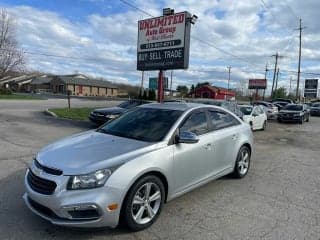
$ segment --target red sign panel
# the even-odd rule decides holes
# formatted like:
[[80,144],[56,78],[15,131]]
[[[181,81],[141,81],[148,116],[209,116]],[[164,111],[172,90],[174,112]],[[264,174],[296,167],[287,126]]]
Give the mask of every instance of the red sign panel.
[[248,89],[266,89],[267,85],[267,83],[266,79],[249,79]]

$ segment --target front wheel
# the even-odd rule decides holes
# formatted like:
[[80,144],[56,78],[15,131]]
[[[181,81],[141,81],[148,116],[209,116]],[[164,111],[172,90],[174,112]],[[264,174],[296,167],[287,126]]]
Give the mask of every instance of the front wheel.
[[243,178],[247,173],[249,169],[250,165],[250,160],[251,154],[250,149],[246,146],[242,146],[239,151],[237,157],[233,173],[234,177],[239,178]]
[[308,115],[306,121],[307,122],[311,121],[310,120],[310,115]]
[[301,118],[299,122],[301,125],[302,125],[304,121],[304,117],[301,117]]
[[157,177],[153,175],[149,175],[142,178],[135,183],[131,188],[128,193],[123,206],[122,211],[123,219],[125,223],[131,230],[136,231],[142,230],[148,227],[154,223],[159,215],[163,206],[165,197],[165,191],[164,186],[161,180]]
[[267,121],[264,121],[263,125],[261,130],[263,131],[266,130],[267,125]]

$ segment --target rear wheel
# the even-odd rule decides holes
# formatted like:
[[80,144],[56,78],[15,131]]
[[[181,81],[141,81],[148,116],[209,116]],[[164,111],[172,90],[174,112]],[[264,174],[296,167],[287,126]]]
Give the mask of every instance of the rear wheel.
[[239,151],[237,157],[234,169],[233,176],[237,178],[243,178],[247,173],[249,169],[250,165],[250,160],[251,154],[250,149],[246,146],[242,146]]
[[310,115],[308,115],[306,121],[307,122],[311,121],[310,120]]
[[267,125],[267,121],[264,121],[262,128],[263,131],[266,130]]
[[142,178],[135,183],[131,188],[128,193],[122,208],[122,216],[125,223],[130,229],[134,231],[138,231],[146,228],[153,224],[156,220],[160,213],[164,203],[165,195],[165,189],[163,184],[161,180],[157,177],[153,175],[149,175]]

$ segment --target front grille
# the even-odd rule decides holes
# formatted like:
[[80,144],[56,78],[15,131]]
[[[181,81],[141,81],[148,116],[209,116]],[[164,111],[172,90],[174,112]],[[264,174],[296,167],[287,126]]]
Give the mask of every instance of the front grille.
[[29,197],[28,196],[28,201],[33,208],[40,213],[48,217],[53,218],[59,218],[52,210],[36,202]]
[[100,215],[99,214],[97,210],[98,209],[88,209],[86,210],[72,210],[68,211],[68,212],[73,219],[76,220],[76,219],[89,220],[98,219]]
[[53,194],[54,191],[57,186],[55,182],[41,178],[37,176],[30,170],[27,176],[27,180],[30,187],[35,191],[42,194],[49,195]]
[[34,160],[35,166],[40,169],[49,174],[56,175],[62,175],[63,171],[56,169],[47,167],[42,165],[35,159]]

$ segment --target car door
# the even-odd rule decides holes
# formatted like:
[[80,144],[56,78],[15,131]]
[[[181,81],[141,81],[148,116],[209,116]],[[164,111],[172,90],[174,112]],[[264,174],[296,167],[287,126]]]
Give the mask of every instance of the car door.
[[187,131],[195,133],[199,138],[199,142],[190,144],[186,143],[176,143],[174,147],[174,163],[173,174],[175,187],[174,188],[177,193],[181,192],[195,184],[199,182],[206,177],[207,173],[206,167],[210,158],[212,154],[212,141],[211,136],[209,133],[209,128],[206,111],[204,109],[200,110],[196,110],[189,114],[185,119],[177,130],[177,135],[180,132]]
[[212,144],[211,143],[213,152],[210,163],[210,166],[206,167],[211,170],[212,175],[216,175],[224,171],[229,168],[233,168],[238,150],[236,147],[238,146],[239,136],[239,128],[241,125],[240,121],[238,120],[230,114],[224,111],[208,109],[208,114],[211,134]]
[[258,112],[257,120],[257,124],[258,124],[257,128],[259,129],[263,128],[263,125],[266,120],[266,114],[262,107],[263,106],[257,106],[257,114]]
[[258,106],[254,106],[252,113],[252,125],[253,129],[258,129],[260,124],[260,122],[259,113],[257,107],[258,109]]

